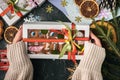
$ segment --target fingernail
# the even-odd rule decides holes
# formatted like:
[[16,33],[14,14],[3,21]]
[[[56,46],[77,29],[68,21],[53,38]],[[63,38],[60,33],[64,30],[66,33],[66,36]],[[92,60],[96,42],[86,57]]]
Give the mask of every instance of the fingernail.
[[20,31],[22,28],[22,26],[20,26],[19,29]]

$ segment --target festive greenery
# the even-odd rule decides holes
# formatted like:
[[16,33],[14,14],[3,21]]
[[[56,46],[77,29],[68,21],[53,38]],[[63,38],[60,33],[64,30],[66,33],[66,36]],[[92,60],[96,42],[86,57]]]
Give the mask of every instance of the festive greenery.
[[[105,80],[120,80],[120,66],[119,68],[120,64],[120,25],[119,27],[120,23],[120,18],[115,16],[118,15],[115,13],[119,10],[117,9],[120,8],[120,0],[113,0],[116,1],[116,6],[114,10],[111,9],[111,12],[113,16],[113,19],[108,21],[111,25],[112,23],[114,30],[115,28],[117,38],[117,42],[113,42],[111,36],[113,37],[112,32],[107,29],[103,29],[105,28],[104,26],[102,27],[98,25],[95,23],[94,23],[96,26],[96,30],[101,34],[98,36],[102,41],[103,46],[104,44],[107,45],[105,44],[109,45],[104,48],[106,48],[106,58],[103,64],[102,72],[104,79]],[[101,22],[104,22],[104,20],[101,20]],[[92,21],[96,22],[95,20]],[[108,1],[110,0],[105,0]],[[109,46],[109,49],[108,47]]]
[[[118,55],[120,57],[120,52],[117,46],[116,45],[112,40],[112,39],[110,38],[111,36],[110,35],[112,33],[111,30],[108,29],[109,26],[107,27],[107,32],[106,29],[104,29],[105,28],[103,24],[104,23],[104,20],[101,20],[101,22],[102,24],[101,25],[96,24],[95,20],[93,22],[94,22],[94,24],[95,24],[96,28],[95,29],[101,34],[97,35],[103,41],[103,43],[107,44],[108,46],[107,47],[108,47],[116,53],[116,55]],[[114,35],[111,35],[114,36]],[[102,25],[103,25],[103,26]],[[101,26],[102,26],[102,27]],[[107,48],[108,49],[108,48]]]
[[[120,18],[116,16],[117,14],[117,12],[120,7],[120,0],[102,0],[101,5],[100,3],[100,8],[105,8],[110,9],[113,17],[113,19],[108,21],[105,21],[104,18],[101,20],[100,21],[101,24],[100,25],[96,23],[98,22],[93,19],[91,20],[93,20],[92,24],[93,24],[97,27],[93,29],[92,27],[91,30],[95,33],[97,37],[99,37],[100,40],[101,38],[102,44],[106,49],[106,58],[103,64],[102,71],[102,75],[103,73],[104,80],[120,80],[120,66],[119,68],[120,64],[120,25],[119,27],[120,23]],[[73,72],[75,71],[72,69],[68,69],[68,71],[72,73]],[[105,23],[106,25],[103,24]],[[115,39],[113,39],[114,37]],[[68,79],[70,79],[69,77]],[[115,37],[116,35],[116,38]]]
[[[76,63],[75,56],[77,51],[77,48],[80,50],[82,48],[74,41],[74,39],[76,36],[78,31],[76,29],[70,29],[69,25],[66,24],[61,22],[59,22],[62,23],[63,25],[65,25],[65,29],[63,30],[64,32],[66,37],[68,37],[68,40],[65,41],[65,45],[63,47],[60,53],[59,58],[63,57],[63,56],[66,52],[68,52],[68,59],[71,59],[74,63]],[[74,26],[75,27],[75,25],[73,23],[72,26]],[[73,32],[73,31],[75,31]],[[74,33],[74,34],[73,33]]]
[[18,6],[17,4],[19,0],[10,0],[6,3],[8,3],[8,5],[12,5],[14,9],[15,12],[24,11],[29,11],[25,9]]

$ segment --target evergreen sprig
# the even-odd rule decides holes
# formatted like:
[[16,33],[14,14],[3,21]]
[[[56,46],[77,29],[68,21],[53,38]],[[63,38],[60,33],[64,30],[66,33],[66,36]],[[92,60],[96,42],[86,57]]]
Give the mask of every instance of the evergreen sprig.
[[[112,49],[116,53],[116,55],[118,55],[120,57],[120,51],[119,48],[116,46],[116,44],[111,40],[110,35],[111,32],[110,32],[110,30],[107,30],[107,33],[106,34],[102,27],[99,26],[93,18],[94,25],[97,27],[95,28],[101,34],[98,36],[102,41],[105,42],[109,47],[112,48]],[[101,20],[102,21],[102,20]],[[103,22],[102,22],[103,23]],[[118,34],[117,35],[118,35]]]
[[9,6],[10,3],[13,7],[15,12],[24,11],[29,11],[24,8],[19,7],[17,4],[18,0],[10,0],[7,2]]

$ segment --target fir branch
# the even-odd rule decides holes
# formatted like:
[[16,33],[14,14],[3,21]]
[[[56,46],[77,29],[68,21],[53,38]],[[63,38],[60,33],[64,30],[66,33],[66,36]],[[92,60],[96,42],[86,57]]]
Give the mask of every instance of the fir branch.
[[120,52],[116,45],[115,44],[110,38],[111,37],[106,36],[108,35],[106,34],[105,33],[101,27],[99,27],[99,24],[98,26],[93,18],[93,20],[97,30],[101,33],[102,38],[100,39],[104,40],[105,40],[105,41],[109,46],[109,47],[113,48],[112,49],[116,54],[117,55],[120,57]]
[[116,0],[116,7],[120,7],[120,0]]
[[25,11],[23,12],[29,11],[24,8],[22,8],[16,5],[14,5],[14,8],[16,12],[21,11]]
[[120,41],[120,36],[117,34],[120,34],[119,24],[117,20],[116,15],[114,11],[111,11],[113,18],[113,22],[112,23],[116,29],[118,41]]

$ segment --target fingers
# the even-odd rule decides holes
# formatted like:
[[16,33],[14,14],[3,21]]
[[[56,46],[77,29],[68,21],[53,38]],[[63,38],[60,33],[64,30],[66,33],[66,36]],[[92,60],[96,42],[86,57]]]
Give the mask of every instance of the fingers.
[[19,28],[20,31],[23,27],[23,26],[22,24]]
[[13,43],[15,43],[21,40],[22,40],[22,27],[21,25],[17,33],[16,34],[14,40],[13,38]]
[[91,42],[95,44],[96,44],[96,45],[101,47],[102,46],[99,38],[98,38],[91,32],[90,31]]

